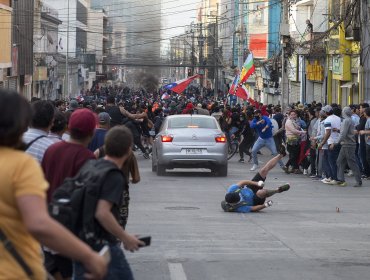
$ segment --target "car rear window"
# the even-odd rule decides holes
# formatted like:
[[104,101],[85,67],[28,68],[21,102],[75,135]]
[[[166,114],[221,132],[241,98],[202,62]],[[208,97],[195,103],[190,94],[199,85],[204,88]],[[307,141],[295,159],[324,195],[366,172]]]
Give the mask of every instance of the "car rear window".
[[186,117],[185,117],[183,118],[174,118],[170,119],[168,124],[168,128],[172,129],[179,128],[199,128],[214,129],[218,129],[215,119],[209,118]]

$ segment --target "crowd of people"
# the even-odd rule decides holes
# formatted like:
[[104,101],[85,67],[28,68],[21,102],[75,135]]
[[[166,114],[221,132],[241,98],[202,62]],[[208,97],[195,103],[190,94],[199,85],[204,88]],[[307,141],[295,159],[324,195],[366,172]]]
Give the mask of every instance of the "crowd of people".
[[[326,184],[346,186],[345,176],[354,175],[356,182],[355,187],[360,187],[364,179],[370,178],[370,109],[367,103],[342,108],[338,104],[325,105],[314,102],[310,104],[293,104],[284,110],[279,106],[261,104],[253,101],[243,104],[227,104],[226,99],[218,100],[213,96],[204,97],[191,91],[180,95],[169,92],[164,99],[161,92],[151,94],[142,90],[134,92],[128,89],[112,88],[94,96],[85,96],[79,99],[50,101],[34,99],[29,102],[17,94],[4,91],[0,91],[0,178],[0,242],[8,245],[0,248],[1,258],[0,269],[5,278],[26,279],[45,279],[44,268],[57,279],[81,279],[87,275],[93,279],[100,279],[107,273],[107,279],[134,279],[131,270],[120,247],[121,242],[126,250],[134,251],[144,244],[135,236],[127,233],[126,228],[129,210],[129,184],[140,182],[140,175],[134,150],[138,150],[145,159],[149,159],[153,140],[166,116],[176,114],[199,114],[215,116],[229,141],[236,138],[239,142],[239,163],[245,163],[244,156],[248,154],[252,172],[259,169],[258,155],[264,146],[268,149],[274,157],[257,174],[251,181],[241,181],[230,188],[222,206],[226,212],[242,207],[240,212],[258,211],[270,206],[272,202],[264,200],[271,195],[289,190],[289,185],[272,190],[262,190],[268,172],[278,164],[286,174],[302,174]],[[99,228],[100,239],[88,245],[50,218],[46,204],[52,202],[55,194],[65,179],[77,176],[92,159],[98,165],[111,165],[109,173],[101,183],[95,215]],[[109,246],[112,256],[110,263],[96,253],[105,245]],[[44,263],[38,246],[40,242],[43,246]],[[240,204],[238,192],[243,193],[244,203]],[[250,200],[255,200],[256,205],[244,204]],[[289,155],[287,161],[283,161],[287,151]]]
[[[153,136],[157,133],[164,118],[168,115],[189,113],[211,115],[218,120],[229,141],[236,137],[239,141],[239,162],[243,163],[245,154],[249,156],[249,160],[252,164],[251,171],[257,170],[259,166],[258,155],[263,147],[267,148],[273,156],[278,154],[283,145],[288,152],[289,158],[285,163],[280,159],[279,164],[283,171],[289,174],[303,174],[327,184],[342,186],[346,185],[344,174],[356,177],[356,187],[362,186],[362,180],[370,177],[369,161],[370,157],[370,148],[368,138],[370,124],[367,120],[370,113],[369,104],[365,103],[352,105],[342,108],[337,104],[325,105],[314,101],[310,104],[293,103],[283,111],[279,105],[266,105],[250,100],[244,104],[230,104],[226,98],[216,100],[213,95],[204,97],[194,91],[188,91],[180,95],[172,93],[166,95],[165,99],[161,99],[162,92],[151,94],[141,91],[133,92],[128,89],[117,89],[111,88],[106,98],[107,110],[113,122],[126,123],[133,133],[136,147],[141,150],[144,157],[149,158]],[[104,105],[92,101],[81,105],[99,109]],[[117,108],[113,109],[115,101],[121,113],[120,115]]]
[[[66,109],[67,119],[69,113],[78,108],[88,108],[99,114],[106,111],[106,117],[110,117],[111,126],[122,124],[126,125],[132,132],[134,139],[134,149],[139,149],[144,157],[149,160],[154,137],[158,132],[163,120],[167,115],[180,114],[202,114],[215,116],[230,143],[233,138],[239,139],[239,162],[244,163],[244,155],[250,156],[248,162],[252,162],[251,171],[259,169],[258,155],[263,147],[267,148],[273,156],[278,154],[281,148],[285,147],[288,152],[289,157],[285,163],[280,159],[279,166],[288,174],[303,174],[327,184],[342,186],[346,185],[344,174],[356,177],[356,187],[362,186],[362,180],[370,177],[370,142],[368,138],[370,124],[368,120],[369,107],[368,103],[355,104],[342,108],[338,104],[324,105],[315,101],[310,104],[293,103],[283,111],[279,105],[266,105],[250,100],[242,104],[230,104],[227,98],[216,99],[213,95],[203,96],[194,90],[189,90],[180,95],[170,92],[164,97],[163,92],[148,93],[143,90],[133,91],[127,88],[115,88],[101,89],[96,97],[86,96],[87,100],[78,102],[72,99],[68,104],[62,101],[57,101],[55,106]],[[101,145],[103,136],[98,132],[89,148],[92,152]],[[101,131],[108,128],[100,127]],[[95,141],[100,136],[100,142]]]

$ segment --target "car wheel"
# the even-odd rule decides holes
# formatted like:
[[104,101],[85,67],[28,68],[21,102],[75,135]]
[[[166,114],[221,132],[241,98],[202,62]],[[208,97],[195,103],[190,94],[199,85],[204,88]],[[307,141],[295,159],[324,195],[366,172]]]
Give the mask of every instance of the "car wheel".
[[155,161],[153,157],[152,159],[152,172],[156,172],[157,170],[157,166],[155,165]]
[[166,172],[166,170],[165,166],[158,164],[157,165],[156,171],[158,176],[164,176]]
[[228,165],[226,164],[227,165],[222,165],[218,167],[217,171],[218,175],[222,177],[226,177],[228,173]]

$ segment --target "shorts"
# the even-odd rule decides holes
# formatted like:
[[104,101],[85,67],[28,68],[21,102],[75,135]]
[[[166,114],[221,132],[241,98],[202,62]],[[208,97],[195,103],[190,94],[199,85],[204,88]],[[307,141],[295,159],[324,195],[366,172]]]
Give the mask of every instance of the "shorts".
[[[266,199],[264,197],[263,199],[258,197],[256,194],[258,190],[262,189],[261,188],[256,186],[248,186],[253,192],[254,193],[253,204],[254,206],[264,204],[264,203]],[[259,171],[253,178],[252,181],[256,182],[261,181],[265,182],[266,178],[264,178],[260,175]]]
[[52,275],[53,275],[58,272],[60,272],[63,278],[71,278],[73,273],[72,261],[69,259],[57,254],[52,254],[48,251],[44,251],[45,260],[44,261],[44,265],[47,271]]

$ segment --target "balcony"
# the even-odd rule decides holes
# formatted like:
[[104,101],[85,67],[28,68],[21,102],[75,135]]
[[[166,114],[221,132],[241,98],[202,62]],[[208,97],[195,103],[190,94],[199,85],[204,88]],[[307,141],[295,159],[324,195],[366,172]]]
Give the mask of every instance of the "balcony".
[[314,33],[309,33],[304,35],[304,41],[299,44],[298,53],[302,55],[313,56],[324,56],[326,55],[326,51],[324,37],[324,33],[322,32],[312,32]]
[[314,4],[314,1],[312,0],[295,0],[296,7],[297,6],[309,6]]

